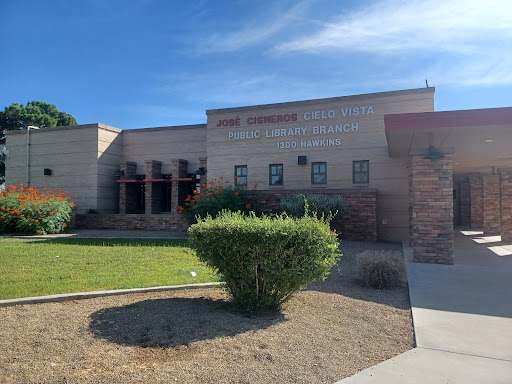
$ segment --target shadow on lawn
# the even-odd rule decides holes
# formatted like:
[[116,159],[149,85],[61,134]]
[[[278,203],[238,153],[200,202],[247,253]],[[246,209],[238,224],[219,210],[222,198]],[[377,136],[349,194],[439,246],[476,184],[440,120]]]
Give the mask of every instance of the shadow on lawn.
[[285,315],[279,314],[257,317],[248,317],[232,311],[229,303],[222,300],[215,300],[207,298],[169,298],[146,300],[120,307],[105,308],[92,314],[89,329],[96,337],[105,339],[110,342],[125,346],[150,347],[174,347],[186,345],[195,341],[234,336],[238,334],[267,328],[275,324],[286,321]]

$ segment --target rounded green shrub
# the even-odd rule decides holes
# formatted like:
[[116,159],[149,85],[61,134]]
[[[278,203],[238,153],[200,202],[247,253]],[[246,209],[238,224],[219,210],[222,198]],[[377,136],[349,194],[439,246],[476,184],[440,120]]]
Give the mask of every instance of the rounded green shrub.
[[0,193],[0,233],[13,233],[36,234],[59,233],[70,227],[73,223],[73,215],[72,215],[74,204],[67,195],[68,191],[62,192],[58,187],[56,192],[46,189],[41,190],[34,188],[25,188],[21,183],[19,187],[12,185]]
[[314,213],[319,218],[323,217],[332,219],[342,214],[344,210],[344,199],[340,196],[321,194],[300,194],[285,196],[281,199],[281,208],[286,214],[292,217],[303,217],[306,213],[306,207],[309,213]]
[[244,312],[251,313],[280,310],[282,304],[288,300],[294,293],[317,279],[326,277],[339,256],[337,250],[339,245],[336,234],[329,229],[328,223],[313,216],[306,216],[299,218],[291,218],[283,216],[258,217],[253,213],[246,215],[236,212],[223,211],[214,220],[210,215],[189,228],[189,244],[196,250],[198,258],[218,272],[224,282],[227,290],[238,309]]

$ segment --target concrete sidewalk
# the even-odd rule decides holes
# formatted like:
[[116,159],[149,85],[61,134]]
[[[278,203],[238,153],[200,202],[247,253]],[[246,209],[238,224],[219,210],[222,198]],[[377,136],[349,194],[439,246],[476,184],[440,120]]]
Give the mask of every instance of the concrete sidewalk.
[[500,242],[500,237],[486,237],[474,232],[467,232],[466,236],[457,231],[455,242],[455,266],[412,263],[412,248],[404,246],[416,343],[416,348],[338,382],[342,384],[391,383],[395,384],[406,383],[512,383],[512,251],[508,254],[502,250],[510,249],[510,244]]

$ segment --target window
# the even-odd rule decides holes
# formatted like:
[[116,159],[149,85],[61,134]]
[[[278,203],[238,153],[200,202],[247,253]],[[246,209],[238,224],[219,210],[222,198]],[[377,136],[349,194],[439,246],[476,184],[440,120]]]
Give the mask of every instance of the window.
[[365,160],[361,161],[353,161],[353,184],[369,184],[369,162],[368,160]]
[[240,185],[247,184],[247,165],[239,165],[235,166],[235,185]]
[[324,162],[313,162],[312,165],[312,178],[311,183],[314,184],[326,184],[327,180],[326,163]]
[[269,185],[272,186],[279,186],[283,185],[283,164],[270,164],[269,167]]

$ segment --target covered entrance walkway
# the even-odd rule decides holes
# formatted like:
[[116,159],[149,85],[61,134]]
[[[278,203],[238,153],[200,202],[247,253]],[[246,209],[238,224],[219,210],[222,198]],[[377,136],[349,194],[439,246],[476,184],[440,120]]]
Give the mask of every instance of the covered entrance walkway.
[[457,261],[454,255],[454,225],[461,225],[471,229],[483,229],[484,236],[499,235],[504,241],[512,240],[512,108],[497,108],[493,109],[385,115],[385,129],[390,157],[407,157],[409,161],[409,242],[413,250],[413,261],[426,263],[452,264]]

